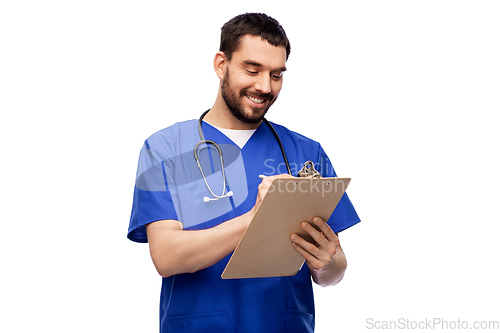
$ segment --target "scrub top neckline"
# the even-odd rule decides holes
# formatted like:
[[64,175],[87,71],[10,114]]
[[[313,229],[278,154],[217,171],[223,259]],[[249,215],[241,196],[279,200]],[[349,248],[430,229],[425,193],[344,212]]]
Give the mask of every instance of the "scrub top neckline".
[[[209,123],[204,120],[203,119],[203,123],[208,125],[217,131],[225,137],[232,143],[237,146],[240,150],[243,150],[248,144],[248,142],[252,140],[252,138],[256,132],[260,129],[263,123],[260,124],[259,127],[253,130],[238,130],[226,129],[218,127]],[[232,132],[235,133],[232,131],[238,132],[243,131],[244,133],[245,131],[248,136],[244,141],[246,141],[242,144],[241,145],[241,141],[229,134]]]
[[222,128],[213,125],[211,125],[217,129],[232,141],[241,149],[244,147],[251,137],[256,130],[257,129],[245,130],[238,130]]

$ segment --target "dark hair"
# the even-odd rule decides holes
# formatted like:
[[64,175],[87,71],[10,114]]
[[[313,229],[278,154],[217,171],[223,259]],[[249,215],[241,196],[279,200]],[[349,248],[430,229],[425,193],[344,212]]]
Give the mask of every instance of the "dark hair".
[[239,46],[241,38],[246,35],[259,36],[273,46],[283,46],[286,50],[286,59],[288,59],[291,50],[290,43],[283,28],[277,20],[262,13],[246,13],[237,16],[228,21],[221,29],[221,41],[219,51],[222,51],[227,56],[228,60],[231,60],[233,52],[237,50]]

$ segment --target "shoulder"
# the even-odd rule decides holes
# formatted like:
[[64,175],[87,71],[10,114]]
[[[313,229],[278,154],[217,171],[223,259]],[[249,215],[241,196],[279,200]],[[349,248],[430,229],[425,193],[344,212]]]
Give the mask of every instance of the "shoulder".
[[167,151],[178,145],[181,135],[185,135],[191,131],[196,131],[197,126],[198,122],[194,119],[176,123],[170,126],[158,131],[151,135],[145,140],[144,145],[146,149],[150,150],[150,149],[163,151]]
[[323,175],[331,176],[335,174],[327,156],[319,142],[294,131],[290,130],[284,126],[272,123],[272,124],[280,138],[287,156],[292,171],[295,175],[301,169],[306,161],[312,161],[314,164],[316,169]]
[[189,121],[179,122],[156,132],[148,137],[144,142],[141,152],[141,156],[150,156],[156,160],[165,160],[165,159],[179,154],[180,150],[181,135],[186,136],[186,134],[197,130],[197,120],[187,120]]
[[320,143],[295,131],[291,130],[284,126],[276,123],[270,122],[277,132],[281,139],[287,141],[292,144],[296,145],[299,144],[303,146],[311,147],[320,147]]
[[183,132],[187,130],[192,128],[196,128],[197,124],[197,120],[194,119],[176,123],[170,126],[160,130],[151,135],[145,140],[147,145],[150,143],[155,143],[165,141],[171,142],[173,138],[174,139],[178,137]]

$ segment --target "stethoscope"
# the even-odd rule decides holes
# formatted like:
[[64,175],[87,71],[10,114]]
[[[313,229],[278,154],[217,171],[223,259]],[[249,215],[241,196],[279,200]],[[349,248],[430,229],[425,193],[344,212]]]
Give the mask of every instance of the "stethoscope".
[[[206,195],[203,200],[206,202],[218,200],[224,198],[234,196],[232,191],[227,192],[226,185],[226,179],[223,158],[222,150],[217,143],[211,140],[205,140],[203,135],[202,128],[202,121],[204,117],[210,110],[207,110],[200,116],[198,125],[198,129],[200,140],[194,147],[194,157],[201,172],[204,181],[208,189],[213,196],[213,198],[210,198]],[[221,195],[217,195],[213,192],[208,183],[204,174],[203,170],[199,161],[199,152],[205,148],[211,148],[216,150],[220,158],[223,182],[223,191]],[[266,118],[262,119],[271,130],[276,138],[280,148],[284,161],[286,165],[288,174],[292,175],[290,167],[284,148],[280,139],[276,131]],[[203,143],[205,146],[200,147]]]

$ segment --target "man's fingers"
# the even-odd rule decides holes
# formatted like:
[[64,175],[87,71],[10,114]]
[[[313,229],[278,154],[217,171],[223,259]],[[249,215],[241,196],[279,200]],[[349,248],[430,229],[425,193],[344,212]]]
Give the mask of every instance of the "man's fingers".
[[323,268],[331,261],[321,257],[321,253],[317,247],[306,241],[299,236],[297,236],[296,240],[291,243],[293,248],[303,256],[307,264],[310,269],[318,270]]
[[331,261],[336,252],[339,245],[339,241],[337,236],[326,222],[320,218],[315,217],[312,222],[318,227],[316,228],[308,222],[302,222],[300,227],[304,230],[313,238],[316,244],[312,244],[296,234],[291,234],[292,245],[306,260],[310,268],[321,269],[327,266]]
[[273,181],[278,178],[284,178],[293,177],[287,174],[279,174],[281,175],[276,175],[264,177],[261,183],[259,184],[258,189],[257,199],[257,203],[261,204],[259,203],[262,201],[269,190]]
[[314,244],[311,243],[299,236],[295,234],[294,233],[291,237],[292,242],[296,243],[299,246],[312,256],[316,258],[321,260],[322,256],[322,251],[319,247]]
[[320,229],[324,236],[325,237],[330,241],[336,242],[338,239],[337,235],[336,235],[328,224],[322,219],[318,217],[314,217],[316,218],[313,218],[313,223]]

